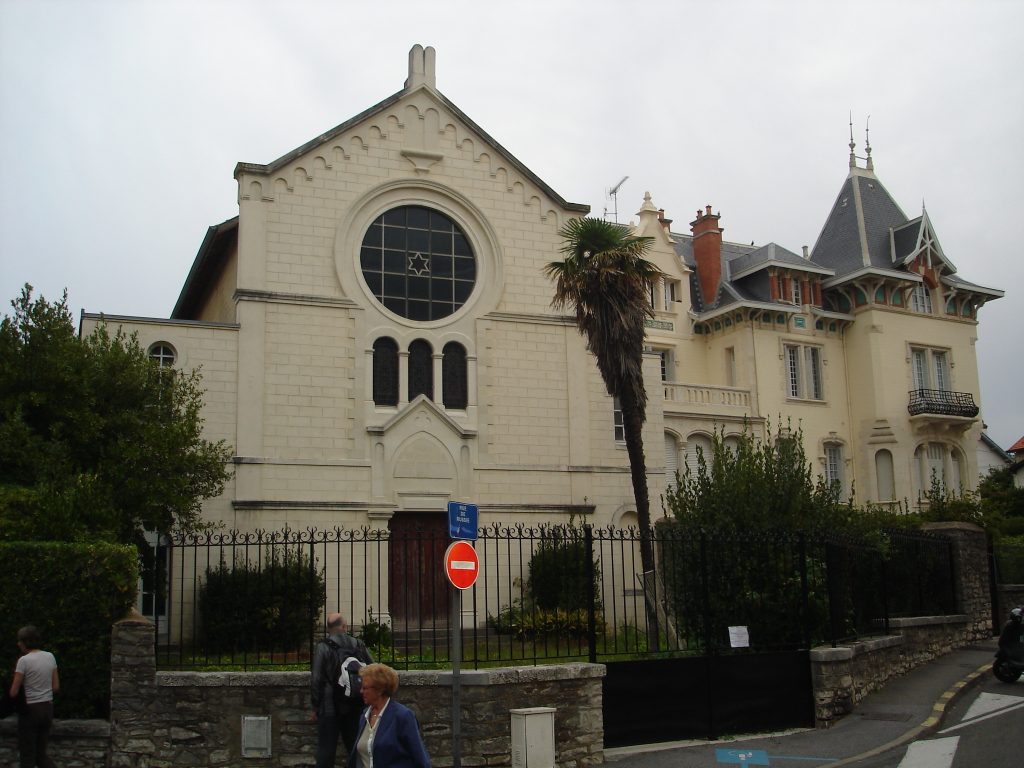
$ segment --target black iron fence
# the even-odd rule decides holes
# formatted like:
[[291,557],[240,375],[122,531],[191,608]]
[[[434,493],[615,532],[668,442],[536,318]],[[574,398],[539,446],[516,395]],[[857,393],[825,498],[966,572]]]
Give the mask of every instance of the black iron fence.
[[157,624],[157,659],[162,668],[238,667],[248,669],[306,663],[323,629],[326,612],[341,611],[379,659],[399,668],[447,666],[454,627],[461,629],[462,664],[480,666],[743,652],[744,638],[755,651],[797,649],[884,633],[892,616],[956,614],[952,545],[940,536],[884,531],[868,542],[780,533],[728,537],[686,530],[670,522],[654,529],[657,571],[644,574],[640,561],[640,535],[635,529],[589,526],[488,526],[480,528],[476,546],[480,561],[479,580],[457,599],[443,572],[447,533],[434,530],[345,529],[232,532],[168,537],[143,558],[148,598],[143,599]]

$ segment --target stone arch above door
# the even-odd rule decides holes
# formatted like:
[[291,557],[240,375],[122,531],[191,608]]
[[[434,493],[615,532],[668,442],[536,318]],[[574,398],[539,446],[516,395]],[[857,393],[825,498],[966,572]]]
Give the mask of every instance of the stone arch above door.
[[387,423],[367,431],[376,436],[373,457],[374,496],[392,501],[398,509],[415,510],[446,510],[448,501],[466,498],[471,491],[472,452],[475,445],[475,431],[464,429],[428,398],[420,396]]

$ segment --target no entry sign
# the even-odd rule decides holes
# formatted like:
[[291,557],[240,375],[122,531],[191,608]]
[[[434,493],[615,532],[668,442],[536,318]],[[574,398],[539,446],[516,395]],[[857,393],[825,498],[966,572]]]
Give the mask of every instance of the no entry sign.
[[451,584],[460,590],[464,590],[474,585],[479,573],[479,559],[472,544],[466,541],[455,541],[447,547],[444,560],[446,575]]

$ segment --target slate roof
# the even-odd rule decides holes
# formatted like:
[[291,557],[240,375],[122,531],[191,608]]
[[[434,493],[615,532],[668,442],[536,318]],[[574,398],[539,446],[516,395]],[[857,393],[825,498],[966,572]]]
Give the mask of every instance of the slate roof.
[[889,230],[902,228],[909,220],[872,171],[852,167],[850,174],[845,181],[814,247],[811,254],[811,261],[835,270],[837,277],[868,267],[888,269],[893,267]]

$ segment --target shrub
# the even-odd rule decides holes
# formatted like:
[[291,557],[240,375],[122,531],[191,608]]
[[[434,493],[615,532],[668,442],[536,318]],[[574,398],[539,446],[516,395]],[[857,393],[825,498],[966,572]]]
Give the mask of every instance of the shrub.
[[297,650],[309,643],[319,622],[325,586],[323,573],[307,555],[281,547],[269,545],[263,549],[262,561],[239,559],[229,565],[222,561],[216,568],[208,569],[199,597],[200,645],[208,654],[223,654],[278,649]]
[[30,542],[0,543],[0,663],[5,684],[10,684],[9,674],[17,659],[16,634],[19,627],[29,624],[39,626],[43,639],[43,648],[54,653],[59,666],[61,690],[55,698],[55,713],[58,718],[106,718],[109,714],[110,682],[110,638],[112,625],[125,616],[135,602],[138,573],[138,553],[134,546],[105,543]]
[[581,538],[582,529],[558,526],[542,530],[542,541],[533,555],[529,565],[528,591],[536,607],[545,612],[560,609],[566,611],[586,610],[592,583],[594,606],[600,606],[600,584],[601,578],[599,566],[592,558],[588,564],[585,541]]

